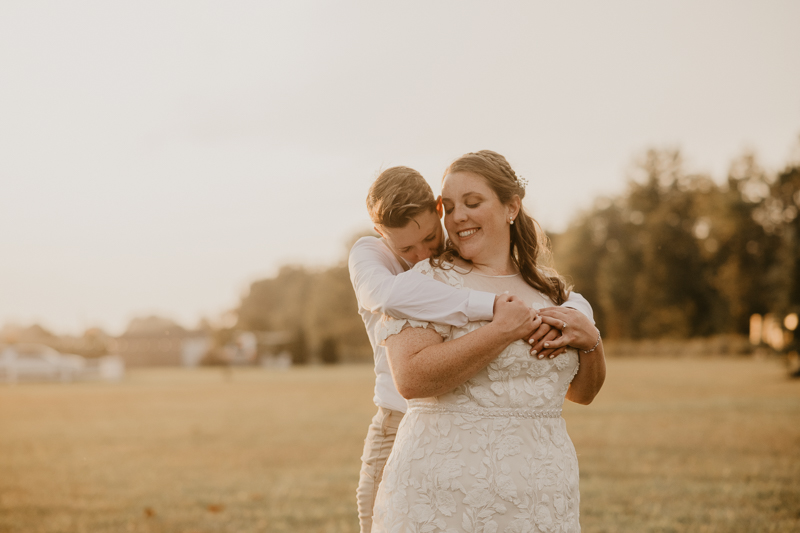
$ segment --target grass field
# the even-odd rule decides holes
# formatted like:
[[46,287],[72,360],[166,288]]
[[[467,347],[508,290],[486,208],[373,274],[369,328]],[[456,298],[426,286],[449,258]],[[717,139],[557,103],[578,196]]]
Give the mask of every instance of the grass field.
[[[357,532],[354,494],[363,437],[372,414],[372,369],[366,365],[270,372],[252,369],[149,370],[131,371],[122,384],[29,384],[0,387],[0,533],[120,532]],[[800,382],[787,380],[783,368],[773,361],[706,359],[611,359],[605,388],[591,406],[566,405],[564,416],[579,455],[581,474],[581,520],[584,532],[711,532],[800,531]]]

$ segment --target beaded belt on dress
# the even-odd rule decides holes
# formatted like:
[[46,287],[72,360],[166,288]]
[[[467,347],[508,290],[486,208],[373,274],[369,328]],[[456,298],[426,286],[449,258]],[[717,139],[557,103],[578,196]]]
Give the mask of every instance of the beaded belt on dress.
[[471,415],[484,418],[557,418],[561,416],[562,408],[536,410],[534,409],[510,408],[490,408],[473,405],[461,405],[442,403],[425,403],[423,404],[413,404],[408,407],[408,413],[440,414],[462,414]]

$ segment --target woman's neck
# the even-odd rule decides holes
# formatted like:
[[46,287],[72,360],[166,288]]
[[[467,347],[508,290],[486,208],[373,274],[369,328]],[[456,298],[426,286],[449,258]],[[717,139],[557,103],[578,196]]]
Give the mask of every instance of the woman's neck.
[[473,260],[465,260],[465,265],[469,266],[475,271],[482,274],[490,276],[498,276],[513,275],[520,272],[509,254],[502,258],[489,258],[485,260],[477,258]]

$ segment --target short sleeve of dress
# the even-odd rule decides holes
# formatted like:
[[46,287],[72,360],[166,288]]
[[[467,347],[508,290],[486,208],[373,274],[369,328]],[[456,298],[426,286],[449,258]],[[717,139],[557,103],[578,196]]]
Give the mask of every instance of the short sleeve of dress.
[[449,340],[452,326],[448,325],[422,321],[418,321],[409,319],[396,319],[385,315],[377,327],[377,340],[380,345],[385,345],[385,341],[391,336],[399,333],[408,327],[433,329],[445,340]]
[[[423,328],[433,329],[446,340],[450,338],[452,326],[434,322],[421,321],[410,319],[399,319],[384,314],[381,321],[378,325],[376,333],[377,342],[381,345],[385,345],[385,340],[389,337],[397,334],[408,327]],[[412,269],[427,276],[459,289],[463,287],[463,280],[459,274],[451,270],[443,270],[435,267],[430,264],[430,260],[425,260],[416,264]]]

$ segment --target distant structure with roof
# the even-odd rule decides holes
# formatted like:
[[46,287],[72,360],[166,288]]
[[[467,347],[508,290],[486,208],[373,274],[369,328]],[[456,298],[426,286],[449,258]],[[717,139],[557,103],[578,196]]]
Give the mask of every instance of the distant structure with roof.
[[126,365],[131,367],[152,366],[197,366],[212,346],[212,337],[210,331],[196,330],[187,330],[169,319],[153,316],[142,318],[136,318],[131,321],[125,333],[111,341],[111,350],[123,358]]

